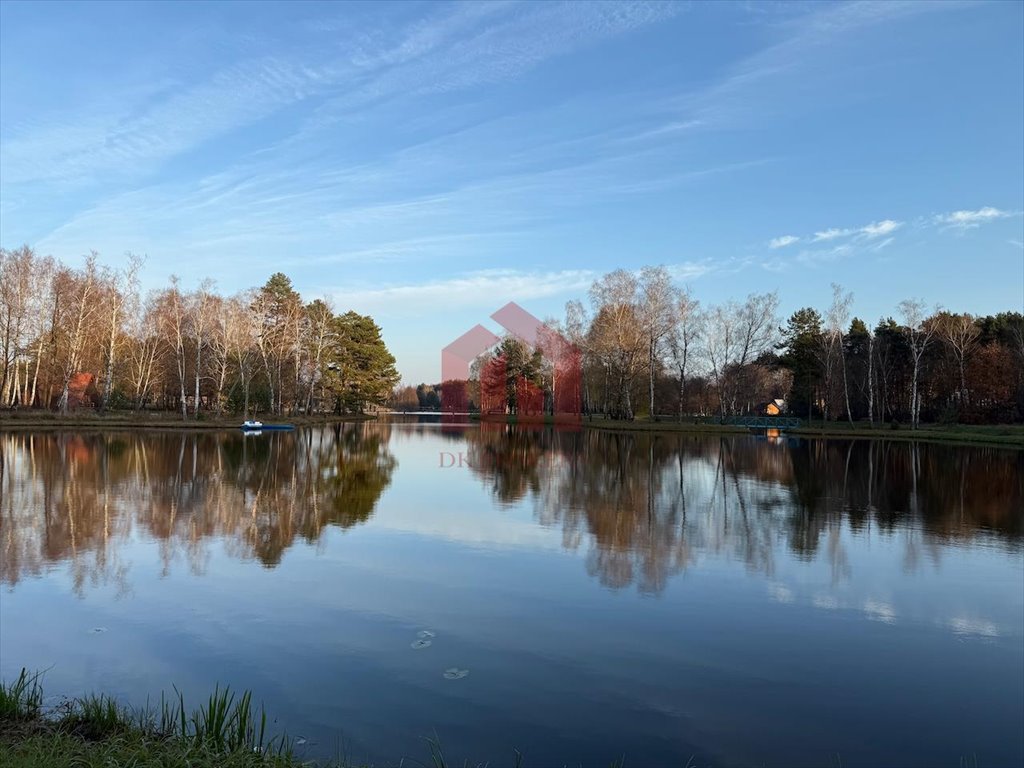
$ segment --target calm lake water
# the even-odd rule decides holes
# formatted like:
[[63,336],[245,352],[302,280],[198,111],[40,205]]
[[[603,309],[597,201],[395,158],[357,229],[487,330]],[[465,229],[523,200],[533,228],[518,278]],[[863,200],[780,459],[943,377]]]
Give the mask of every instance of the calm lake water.
[[427,761],[426,737],[439,736],[448,760],[511,764],[517,748],[528,765],[604,765],[625,755],[625,765],[837,765],[1004,766],[1024,763],[1024,451],[923,444],[533,430],[492,425],[455,427],[410,420],[250,436],[232,432],[0,433],[0,675],[10,679],[22,666],[44,670],[49,695],[104,691],[140,704],[175,685],[195,701],[219,683],[252,690],[304,754],[396,763],[403,755]]

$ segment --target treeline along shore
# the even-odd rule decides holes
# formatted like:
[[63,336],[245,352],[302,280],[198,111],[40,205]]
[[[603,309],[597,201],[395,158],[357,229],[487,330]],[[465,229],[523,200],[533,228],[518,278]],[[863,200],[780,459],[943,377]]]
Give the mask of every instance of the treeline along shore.
[[142,294],[137,276],[144,260],[129,253],[118,268],[102,265],[94,251],[77,268],[23,246],[15,250],[0,249],[0,418],[14,411],[54,412],[70,423],[89,413],[135,415],[127,420],[151,424],[176,414],[182,420],[215,421],[231,414],[263,414],[305,416],[361,414],[385,403],[400,377],[373,318],[351,311],[337,312],[328,299],[304,300],[286,275],[276,272],[262,286],[225,296],[207,279],[188,289],[174,276],[165,287]]
[[[978,316],[906,299],[872,324],[856,315],[853,295],[836,284],[818,307],[808,305],[782,318],[778,292],[754,293],[744,299],[706,305],[664,267],[646,267],[637,271],[615,270],[593,283],[586,301],[569,301],[564,318],[548,320],[552,338],[569,341],[580,355],[579,402],[584,416],[620,423],[722,421],[741,415],[793,415],[822,429],[901,428],[1006,425],[1024,424],[1024,317],[1018,310]],[[103,265],[95,252],[74,267],[26,247],[0,251],[0,420],[6,425],[169,425],[183,421],[209,426],[236,425],[239,416],[286,416],[296,422],[358,416],[386,406],[395,410],[440,410],[442,383],[400,386],[394,361],[373,318],[351,311],[339,312],[325,299],[304,300],[283,273],[273,274],[262,286],[223,296],[208,279],[187,288],[174,276],[164,287],[142,293],[137,276],[144,260],[129,253],[117,268]],[[480,411],[481,379],[489,392],[490,415],[526,417],[523,383],[544,396],[530,401],[553,404],[559,382],[549,351],[507,335],[474,363],[468,388],[470,410]]]
[[[893,314],[870,323],[854,314],[854,295],[836,284],[818,308],[808,305],[782,318],[778,292],[754,293],[743,299],[705,306],[689,287],[677,285],[665,267],[646,267],[638,271],[617,270],[592,283],[587,302],[569,301],[564,319],[547,322],[578,349],[582,368],[580,400],[585,417],[621,423],[652,422],[700,425],[744,415],[791,416],[822,430],[916,429],[928,423],[955,433],[954,425],[975,425],[960,434],[978,434],[987,425],[1020,425],[1024,420],[1024,317],[1018,310],[978,316],[906,299],[893,308]],[[503,404],[498,415],[523,416],[522,381],[544,391],[546,404],[559,384],[544,349],[530,349],[513,337],[505,337],[477,363],[468,385],[470,408],[479,410],[481,390],[493,386],[487,372],[497,370],[505,372]],[[395,410],[440,409],[442,383],[399,387],[390,403]]]

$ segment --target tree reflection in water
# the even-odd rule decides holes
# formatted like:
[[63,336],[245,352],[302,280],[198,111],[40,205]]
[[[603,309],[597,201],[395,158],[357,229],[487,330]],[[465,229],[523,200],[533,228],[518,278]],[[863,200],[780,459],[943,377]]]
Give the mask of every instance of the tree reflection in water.
[[851,576],[842,532],[859,535],[871,529],[902,536],[908,567],[914,567],[923,553],[937,561],[942,543],[987,536],[1019,552],[1024,525],[1024,452],[1001,449],[869,440],[767,440],[733,436],[720,438],[640,432],[566,431],[484,423],[479,430],[466,430],[468,464],[502,504],[533,498],[537,520],[547,526],[561,525],[566,548],[587,547],[587,569],[609,588],[633,586],[646,593],[661,592],[670,577],[693,563],[700,552],[737,557],[751,569],[771,577],[780,545],[802,560],[826,552],[835,583]]
[[0,580],[12,585],[25,576],[39,574],[50,562],[69,561],[76,590],[111,581],[126,591],[125,567],[119,560],[120,547],[136,525],[158,541],[164,572],[181,556],[195,573],[205,570],[210,540],[220,538],[231,553],[273,567],[297,537],[315,543],[327,525],[348,528],[368,520],[383,490],[388,486],[397,463],[389,450],[390,425],[362,424],[288,434],[275,432],[249,438],[239,433],[184,432],[77,434],[53,433],[0,433]]
[[[834,583],[851,577],[846,542],[873,531],[899,538],[908,569],[925,560],[937,561],[946,543],[966,543],[979,538],[1017,552],[1024,532],[1024,451],[868,440],[777,440],[638,432],[576,431],[486,423],[476,427],[394,427],[405,440],[443,439],[446,450],[464,450],[470,470],[498,505],[530,504],[540,525],[561,528],[564,548],[584,550],[587,570],[609,588],[635,587],[645,593],[660,593],[670,578],[709,554],[738,559],[753,571],[771,576],[782,553],[801,559],[828,558]],[[90,434],[0,433],[0,580],[10,585],[59,561],[69,561],[76,591],[107,581],[129,589],[119,551],[137,528],[157,541],[165,573],[181,558],[198,574],[207,567],[211,542],[220,541],[230,554],[274,567],[297,538],[315,544],[328,524],[346,529],[369,519],[396,469],[391,424],[381,422],[247,438],[239,433],[181,432]]]

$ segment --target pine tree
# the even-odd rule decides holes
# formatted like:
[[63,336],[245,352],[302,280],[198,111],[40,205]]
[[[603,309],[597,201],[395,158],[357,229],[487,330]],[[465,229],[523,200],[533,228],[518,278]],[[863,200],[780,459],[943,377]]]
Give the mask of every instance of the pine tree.
[[781,358],[782,364],[791,370],[793,379],[789,410],[795,414],[806,413],[809,420],[812,416],[815,392],[821,381],[820,363],[818,354],[822,332],[822,320],[820,314],[812,308],[803,308],[793,313],[788,320],[785,328],[781,329],[783,337],[781,348],[785,350]]

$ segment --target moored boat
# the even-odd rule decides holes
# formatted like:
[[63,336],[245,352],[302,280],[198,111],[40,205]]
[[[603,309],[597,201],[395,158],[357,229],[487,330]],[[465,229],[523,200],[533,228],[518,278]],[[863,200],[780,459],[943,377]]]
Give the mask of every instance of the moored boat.
[[253,420],[245,420],[240,428],[244,431],[265,431],[269,430],[280,431],[292,430],[296,427],[290,424],[265,424],[259,421]]

